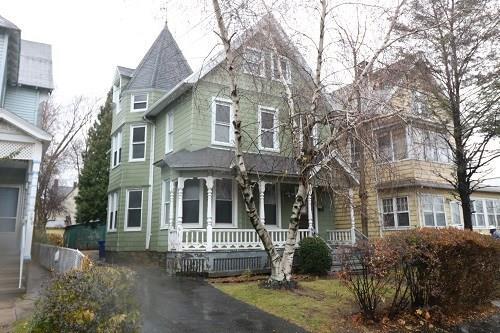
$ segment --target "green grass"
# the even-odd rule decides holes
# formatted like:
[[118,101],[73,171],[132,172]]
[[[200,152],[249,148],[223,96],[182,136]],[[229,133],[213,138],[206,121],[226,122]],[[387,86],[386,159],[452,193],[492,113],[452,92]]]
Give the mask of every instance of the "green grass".
[[338,280],[328,279],[320,279],[316,280],[300,282],[298,291],[267,290],[259,287],[257,282],[241,283],[214,283],[215,287],[237,299],[255,306],[265,311],[294,323],[312,332],[324,333],[329,332],[358,332],[359,330],[353,328],[349,316],[356,311],[351,294]]
[[22,319],[15,322],[14,322],[13,326],[12,333],[25,333],[28,331],[29,323],[29,318],[25,319]]

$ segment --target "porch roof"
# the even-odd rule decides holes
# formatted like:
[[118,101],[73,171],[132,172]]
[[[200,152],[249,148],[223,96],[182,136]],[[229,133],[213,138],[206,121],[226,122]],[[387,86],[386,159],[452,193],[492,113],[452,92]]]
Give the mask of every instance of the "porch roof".
[[50,134],[46,132],[42,129],[32,124],[26,120],[13,113],[2,108],[0,108],[0,120],[3,120],[21,130],[30,136],[36,139],[45,143],[50,142],[52,138]]
[[[205,169],[230,171],[234,165],[234,152],[231,150],[219,149],[207,147],[194,151],[183,150],[165,155],[163,160],[156,162],[157,167],[167,166],[174,169],[204,170]],[[292,158],[283,156],[267,154],[245,153],[244,155],[246,164],[249,172],[254,173],[279,175],[298,176],[298,171],[297,166],[295,162]]]

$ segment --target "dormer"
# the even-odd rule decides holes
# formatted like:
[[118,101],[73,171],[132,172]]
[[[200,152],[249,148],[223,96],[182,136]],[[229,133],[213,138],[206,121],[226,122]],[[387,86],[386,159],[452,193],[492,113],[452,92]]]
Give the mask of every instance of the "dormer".
[[114,76],[113,80],[113,84],[112,93],[113,91],[112,99],[114,108],[116,113],[119,113],[121,110],[120,104],[121,94],[124,88],[128,83],[133,75],[134,70],[126,67],[121,66],[117,66]]

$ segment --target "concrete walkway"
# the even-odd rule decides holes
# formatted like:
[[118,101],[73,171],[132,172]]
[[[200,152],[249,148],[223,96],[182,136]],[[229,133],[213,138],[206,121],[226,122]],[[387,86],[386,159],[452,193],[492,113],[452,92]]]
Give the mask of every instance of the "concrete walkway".
[[25,294],[8,294],[0,295],[0,332],[10,332],[11,325],[16,321],[25,318],[31,314],[33,310],[35,301],[38,299],[41,288],[50,277],[50,272],[37,264],[37,263],[32,262],[26,266],[27,272],[27,288]]
[[143,333],[167,333],[171,332],[180,333],[186,332],[195,333],[241,333],[245,332],[280,333],[305,333],[303,329],[224,294],[201,279],[169,277],[158,268],[137,268],[139,285],[139,298],[142,306],[143,318]]

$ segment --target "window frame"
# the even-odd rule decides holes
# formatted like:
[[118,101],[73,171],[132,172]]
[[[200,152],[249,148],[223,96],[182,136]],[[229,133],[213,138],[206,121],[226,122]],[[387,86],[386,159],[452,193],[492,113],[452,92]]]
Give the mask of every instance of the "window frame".
[[[488,198],[471,198],[472,206],[472,224],[474,228],[483,229],[489,229],[494,227],[496,228],[500,227],[500,199]],[[484,226],[477,224],[477,215],[476,211],[475,202],[477,202],[480,201],[482,206],[482,213],[480,213],[484,218]],[[490,222],[490,216],[491,216],[488,212],[487,201],[491,201],[493,204],[493,215],[497,221]]]
[[[267,77],[266,76],[266,59],[265,61],[266,54],[263,50],[251,47],[245,47],[243,58],[243,72],[246,74],[263,78]],[[252,73],[252,72],[248,70],[247,65],[249,62],[246,56],[248,54],[247,51],[248,50],[255,52],[259,52],[261,55],[261,68],[260,73]]]
[[[472,219],[472,225],[474,228],[485,229],[489,229],[489,224],[487,218],[485,203],[485,199],[481,198],[476,199],[471,198],[472,208],[471,221]],[[477,220],[477,215],[483,215],[484,225],[478,225]],[[482,209],[482,213],[477,213],[475,203],[480,201]]]
[[[420,202],[422,218],[422,226],[432,228],[445,228],[449,226],[448,221],[446,210],[446,199],[443,195],[427,194],[422,194],[420,197]],[[424,197],[428,197],[432,199],[432,211],[426,211],[423,203]],[[426,225],[425,220],[425,213],[432,213],[433,219],[433,225]],[[443,212],[444,216],[445,225],[437,225],[437,214],[441,214]],[[436,211],[435,199],[437,198],[441,199],[442,203],[443,211]]]
[[[403,196],[388,197],[384,197],[380,199],[380,210],[382,217],[382,226],[383,230],[405,230],[411,228],[411,222],[410,207],[409,200],[408,196],[402,195]],[[408,226],[399,226],[399,220],[398,213],[408,213]],[[384,219],[384,215],[393,213],[394,219],[394,226],[385,226]],[[402,199],[403,197],[406,201],[407,211],[399,211],[397,208],[397,199]],[[388,213],[384,212],[384,200],[391,200],[392,204],[392,212]]]
[[[113,169],[117,167],[121,164],[122,150],[122,146],[123,138],[122,131],[123,130],[119,129],[111,136],[111,155],[110,159],[111,163],[111,169]],[[115,159],[115,151],[116,153],[116,162]]]
[[[227,99],[216,97],[212,97],[212,118],[211,123],[212,129],[211,144],[219,146],[223,146],[232,147],[234,146],[234,128],[232,123],[233,115],[233,108],[231,99]],[[215,141],[215,131],[217,123],[216,116],[216,109],[217,103],[221,104],[225,104],[229,106],[230,110],[229,129],[229,142]],[[222,125],[226,126],[225,124],[219,123]]]
[[[169,209],[170,211],[170,206],[173,202],[170,202],[170,195],[171,189],[170,185],[171,181],[170,179],[163,179],[162,182],[161,194],[160,217],[160,230],[162,230],[167,229],[169,216],[169,211],[167,212],[165,207],[168,202],[169,205]],[[167,193],[167,189],[168,191],[168,196]],[[175,220],[175,215],[174,218]]]
[[[269,151],[274,152],[280,152],[279,131],[279,109],[260,105],[258,107],[258,144],[259,150]],[[262,113],[273,114],[273,148],[265,147],[262,144],[262,139],[263,131],[270,132],[270,130],[262,128]]]
[[[460,201],[455,200],[451,200],[449,204],[450,210],[450,226],[455,227],[463,227],[463,220],[462,211],[460,203]],[[455,204],[458,209],[459,223],[454,223],[454,215],[453,208]]]
[[[131,188],[126,190],[126,206],[124,222],[124,231],[141,231],[142,229],[143,212],[144,200],[144,192],[142,188]],[[138,227],[129,227],[128,225],[128,221],[129,209],[133,209],[137,210],[139,208],[130,208],[129,205],[130,196],[130,192],[141,192],[140,222],[140,226]]]
[[275,64],[275,59],[278,58],[278,65],[281,65],[280,60],[283,59],[285,60],[287,65],[286,67],[285,82],[289,84],[293,83],[292,82],[291,70],[290,63],[291,65],[290,59],[282,55],[279,55],[275,53],[271,53],[271,79],[277,81],[281,82],[281,78],[275,76],[274,70]]
[[[379,156],[378,163],[392,163],[397,162],[404,161],[409,159],[409,151],[410,151],[408,143],[407,132],[405,128],[404,132],[404,140],[402,141],[406,147],[406,157],[400,159],[396,159],[396,155],[393,134],[394,131],[400,128],[396,128],[388,127],[384,132],[382,128],[377,129],[376,135],[377,147],[377,152]],[[390,144],[390,159],[383,158],[380,152],[380,137],[388,135]]]
[[[145,124],[137,124],[135,125],[130,125],[129,140],[129,162],[143,162],[146,160],[147,150],[147,125]],[[142,128],[140,127],[144,127],[145,131],[144,132],[144,141],[142,142],[133,142],[133,136],[135,127],[136,128]],[[133,158],[133,145],[135,144],[144,144],[144,156],[141,158]]]
[[[233,178],[220,178],[215,180],[212,192],[212,214],[213,224],[214,228],[237,228],[238,196],[237,197],[238,189],[236,183]],[[216,184],[218,180],[231,180],[231,186],[232,208],[231,206],[232,223],[217,223],[216,210],[217,195]]]
[[107,225],[107,231],[110,232],[117,232],[117,223],[118,217],[117,219],[119,201],[118,198],[118,193],[119,192],[115,191],[114,192],[110,192],[108,195],[108,204]]
[[[136,113],[139,112],[143,112],[147,110],[149,105],[149,95],[147,92],[141,93],[137,92],[139,93],[135,93],[131,94],[131,104],[130,102],[131,107],[130,112]],[[135,100],[137,95],[146,95],[146,102],[145,100],[146,105],[145,108],[137,109],[135,108],[135,104],[138,103],[144,103],[144,101],[136,102]]]
[[174,142],[174,134],[173,136],[175,126],[174,122],[175,120],[173,111],[169,111],[166,115],[166,125],[165,130],[166,134],[165,139],[165,153],[167,154],[171,152],[173,152]]

